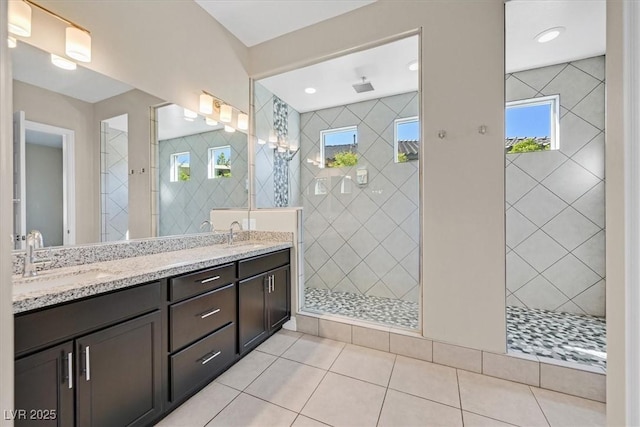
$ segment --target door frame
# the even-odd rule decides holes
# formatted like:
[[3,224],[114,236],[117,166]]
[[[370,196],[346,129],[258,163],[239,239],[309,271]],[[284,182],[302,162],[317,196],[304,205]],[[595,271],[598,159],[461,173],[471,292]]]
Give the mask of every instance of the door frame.
[[63,169],[63,245],[74,245],[76,240],[76,217],[75,194],[75,131],[70,129],[50,125],[29,120],[25,120],[24,125],[25,131],[30,130],[58,135],[62,136]]

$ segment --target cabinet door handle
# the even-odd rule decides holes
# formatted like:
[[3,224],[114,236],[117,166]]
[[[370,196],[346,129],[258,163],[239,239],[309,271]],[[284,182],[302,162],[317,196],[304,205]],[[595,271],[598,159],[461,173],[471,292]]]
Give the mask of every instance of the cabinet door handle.
[[90,349],[88,345],[85,350],[85,354],[86,374],[86,381],[90,381]]
[[220,276],[215,276],[213,277],[212,277],[205,279],[201,281],[201,284],[205,284],[216,280],[220,279]]
[[217,352],[211,356],[207,358],[202,361],[202,365],[204,365],[211,361],[212,360],[216,357],[221,354],[221,351],[219,351]]
[[218,308],[206,313],[201,315],[201,319],[204,319],[208,317],[221,311],[222,310]]
[[275,275],[271,275],[272,291],[273,292],[275,292]]
[[68,373],[67,377],[68,381],[68,388],[71,389],[73,388],[73,353],[69,352],[67,356],[67,365]]

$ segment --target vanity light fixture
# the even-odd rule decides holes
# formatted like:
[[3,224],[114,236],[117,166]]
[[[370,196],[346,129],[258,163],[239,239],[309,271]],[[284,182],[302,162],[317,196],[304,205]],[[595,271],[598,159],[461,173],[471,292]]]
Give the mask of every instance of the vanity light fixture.
[[237,117],[237,125],[238,129],[243,130],[247,130],[248,128],[248,115],[244,113],[239,113]]
[[309,94],[313,94],[316,93],[316,89],[312,87],[309,87],[305,88],[305,93]]
[[407,66],[410,71],[417,71],[419,68],[419,64],[417,60],[415,60],[411,62]]
[[[269,143],[273,143],[274,144],[278,142],[278,140],[275,130],[271,129],[269,132],[268,141]],[[271,148],[275,148],[275,145],[274,147]]]
[[261,145],[262,145],[266,144],[266,141],[262,139],[258,138],[257,141],[258,144]]
[[228,123],[230,123],[232,119],[233,110],[231,106],[226,104],[222,104],[220,108],[220,121]]
[[65,51],[66,55],[81,62],[91,62],[91,37],[89,31],[73,26],[68,26],[65,31],[66,38],[65,41]]
[[8,31],[13,34],[24,37],[31,37],[31,17],[32,11],[30,6],[28,3],[21,0],[10,0],[8,3]]
[[193,122],[197,117],[198,116],[196,112],[184,108],[184,119],[187,121]]
[[227,125],[225,125],[224,128],[225,132],[233,133],[237,130],[231,126]]
[[17,42],[16,38],[9,36],[8,35],[7,43],[9,48],[16,48],[17,44]]
[[210,126],[214,126],[218,125],[218,122],[208,117],[205,117],[205,123]]
[[202,93],[201,95],[200,93],[199,104],[199,111],[204,114],[212,114],[213,112],[213,104],[214,100],[212,96],[207,93]]
[[536,35],[534,39],[540,43],[545,43],[553,40],[557,38],[561,33],[565,31],[565,27],[554,27],[546,30]]
[[58,67],[65,70],[76,70],[77,66],[77,64],[67,59],[54,54],[51,54],[51,63]]

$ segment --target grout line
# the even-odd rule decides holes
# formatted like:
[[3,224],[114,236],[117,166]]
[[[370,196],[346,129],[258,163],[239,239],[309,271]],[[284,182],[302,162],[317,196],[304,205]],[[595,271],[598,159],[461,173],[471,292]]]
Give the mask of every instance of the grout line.
[[459,410],[461,408],[429,398],[422,396],[417,395],[406,391],[400,390],[389,386],[389,390],[391,390],[417,398],[431,402],[451,408]]
[[334,360],[329,367],[325,372],[325,373],[305,402],[300,411],[301,414],[302,412],[316,392],[322,382],[323,382],[330,371],[331,368],[335,363],[342,353],[346,345],[342,347],[342,348]]
[[459,371],[458,369],[455,369],[456,377],[456,381],[458,392],[459,402],[461,413],[461,418],[462,416],[462,401],[460,388]]
[[548,425],[551,426],[551,424],[548,419],[547,416],[539,402],[535,394],[531,388],[531,386],[528,386],[530,392],[533,396],[544,417]]
[[463,408],[463,412],[465,412],[473,414],[479,416],[496,421],[502,423],[512,426],[517,427],[517,425],[511,423],[500,419],[483,414],[478,413],[470,410],[464,409]]
[[[227,408],[229,406],[242,394],[241,390],[235,397],[220,410],[210,419],[205,423],[203,427],[205,427]],[[177,408],[176,409],[180,408],[185,404],[183,403]],[[231,388],[235,391],[236,389]],[[192,398],[188,399],[191,400],[191,399]],[[198,394],[200,393],[199,391]]]

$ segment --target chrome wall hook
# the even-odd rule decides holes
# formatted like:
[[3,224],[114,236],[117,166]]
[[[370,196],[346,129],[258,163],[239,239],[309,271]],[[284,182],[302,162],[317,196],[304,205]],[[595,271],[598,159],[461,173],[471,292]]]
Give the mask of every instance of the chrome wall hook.
[[485,125],[481,125],[480,127],[479,125],[478,132],[479,134],[484,135],[487,133],[487,126]]
[[444,130],[439,130],[437,135],[440,139],[444,139],[446,136],[446,131]]

